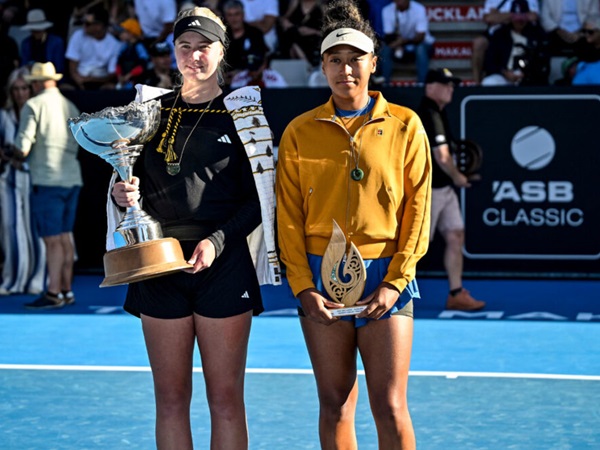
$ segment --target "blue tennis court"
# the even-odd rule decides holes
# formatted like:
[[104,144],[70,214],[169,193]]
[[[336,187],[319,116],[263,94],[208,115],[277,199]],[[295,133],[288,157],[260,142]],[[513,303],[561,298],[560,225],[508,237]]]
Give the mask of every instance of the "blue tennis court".
[[[420,282],[423,298],[416,306],[415,335],[409,387],[409,401],[419,449],[600,449],[600,281],[471,280],[466,284],[489,303],[484,315],[454,314],[443,310],[445,281],[427,278]],[[121,287],[99,289],[100,276],[82,275],[76,278],[77,305],[55,311],[30,313],[22,306],[31,296],[0,297],[0,446],[2,450],[95,449],[154,449],[154,409],[152,382],[138,319],[125,314],[120,308],[125,290]],[[249,350],[246,393],[251,449],[318,449],[316,391],[293,302],[285,286],[264,288],[267,313],[254,320]],[[192,424],[197,448],[208,448],[209,420],[199,359],[196,363]],[[363,375],[357,420],[357,431],[360,449],[377,449],[375,431],[370,415]]]

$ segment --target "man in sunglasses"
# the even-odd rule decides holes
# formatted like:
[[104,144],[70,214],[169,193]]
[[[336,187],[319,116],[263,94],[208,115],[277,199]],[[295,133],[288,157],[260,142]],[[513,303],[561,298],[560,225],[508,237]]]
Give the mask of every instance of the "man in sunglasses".
[[116,85],[117,78],[116,71],[117,62],[121,46],[121,42],[109,32],[109,12],[101,6],[97,6],[88,10],[83,17],[83,27],[75,31],[69,40],[67,47],[66,56],[68,63],[69,79],[68,83],[77,89],[90,90],[112,88]]
[[600,17],[598,17],[587,23],[582,30],[586,40],[588,47],[585,53],[579,56],[580,61],[577,65],[576,71],[572,83],[574,85],[596,85],[600,84]]

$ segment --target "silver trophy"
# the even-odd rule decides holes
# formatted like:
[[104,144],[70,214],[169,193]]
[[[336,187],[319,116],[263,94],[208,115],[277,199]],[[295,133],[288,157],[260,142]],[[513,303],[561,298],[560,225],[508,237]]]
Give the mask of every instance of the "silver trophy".
[[[160,121],[160,100],[152,100],[143,103],[135,102],[119,107],[109,107],[92,114],[83,113],[79,117],[69,119],[68,124],[73,135],[81,147],[108,162],[116,171],[122,180],[131,181],[133,167],[145,144],[156,134]],[[127,207],[125,214],[113,234],[116,248],[107,252],[104,256],[105,277],[100,287],[120,285],[151,278],[191,267],[185,260],[179,241],[173,238],[164,238],[160,224],[137,205]]]

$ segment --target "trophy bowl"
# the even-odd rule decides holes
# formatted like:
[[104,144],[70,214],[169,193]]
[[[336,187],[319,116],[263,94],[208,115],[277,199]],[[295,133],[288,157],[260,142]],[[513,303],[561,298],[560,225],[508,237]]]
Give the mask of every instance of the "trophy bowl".
[[[160,121],[160,100],[151,100],[146,102],[132,102],[126,106],[109,107],[92,114],[84,113],[77,117],[68,119],[69,128],[79,145],[85,150],[98,156],[110,164],[123,181],[131,181],[133,176],[133,167],[145,144],[156,134]],[[173,238],[164,238],[160,224],[136,204],[127,208],[123,217],[113,233],[116,248],[107,252],[103,257],[105,278],[99,287],[112,286],[131,283],[163,275],[191,267],[185,260],[179,241]]]

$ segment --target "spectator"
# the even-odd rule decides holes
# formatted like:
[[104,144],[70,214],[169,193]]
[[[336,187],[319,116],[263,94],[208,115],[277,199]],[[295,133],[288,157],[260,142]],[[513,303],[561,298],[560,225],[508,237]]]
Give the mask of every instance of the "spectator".
[[[486,0],[484,5],[483,14],[484,21],[487,25],[486,31],[482,34],[474,38],[472,48],[472,66],[473,80],[476,84],[480,84],[484,76],[483,72],[486,52],[489,46],[489,42],[492,35],[501,25],[509,23],[511,15],[510,10],[513,0]],[[529,8],[528,18],[530,23],[534,24],[538,23],[539,4],[537,0],[527,0]]]
[[79,147],[67,126],[67,119],[79,116],[80,112],[73,103],[63,96],[57,86],[57,81],[62,78],[62,74],[57,74],[52,63],[35,63],[26,79],[30,81],[34,91],[37,95],[26,102],[20,113],[20,122],[15,143],[15,151],[27,160],[30,168],[33,191],[31,198],[31,210],[36,229],[43,240],[46,248],[46,267],[48,271],[47,291],[34,301],[25,305],[29,309],[59,308],[65,305],[74,303],[75,298],[71,289],[75,253],[72,233],[75,221],[78,198],[82,182],[81,170],[77,157]]
[[174,0],[134,0],[135,12],[143,33],[143,42],[147,49],[155,43],[164,41],[172,34],[173,28],[173,24],[177,14],[177,2]]
[[586,58],[577,64],[572,83],[574,85],[596,85],[600,84],[600,18],[596,18],[595,20],[586,24],[582,31],[586,37],[586,41],[592,46],[596,53],[590,52],[586,52]]
[[68,84],[79,89],[85,89],[114,88],[117,80],[116,67],[121,44],[115,36],[108,32],[109,17],[107,11],[101,7],[89,9],[83,18],[84,28],[74,32],[67,45],[66,58],[68,60],[70,80],[66,81],[63,85]]
[[13,71],[9,77],[7,85],[8,92],[6,105],[0,111],[0,147],[2,151],[2,167],[0,175],[0,210],[2,221],[2,229],[0,236],[4,257],[0,290],[0,295],[17,294],[38,294],[43,291],[45,280],[45,246],[35,231],[31,218],[30,206],[31,182],[29,170],[27,163],[21,164],[15,160],[12,147],[18,129],[20,112],[24,104],[32,95],[31,87],[24,77],[29,74],[28,68],[22,67]]
[[382,9],[383,30],[384,34],[381,57],[382,74],[386,83],[390,83],[393,71],[394,61],[411,62],[416,62],[417,82],[423,83],[429,67],[429,62],[433,52],[434,39],[429,32],[429,25],[425,7],[421,4],[413,0],[395,0]]
[[[114,12],[122,8],[115,8],[120,2],[120,0],[71,0],[72,10],[69,20],[66,43],[70,40],[72,35],[78,30],[83,29],[84,25],[84,17],[91,9],[101,8],[105,9],[109,15],[109,19],[108,22],[111,23],[112,14]],[[112,23],[119,23],[119,21]]]
[[48,30],[53,27],[53,23],[47,20],[45,13],[42,9],[33,9],[28,12],[26,24],[20,28],[25,31],[32,33],[21,42],[21,66],[30,66],[35,62],[52,62],[59,73],[64,72],[65,66],[65,44],[63,39],[59,36]]
[[462,281],[463,262],[462,249],[464,241],[464,225],[455,188],[467,188],[471,186],[468,178],[457,169],[450,149],[455,145],[449,125],[445,107],[451,103],[455,86],[459,85],[461,80],[453,75],[448,69],[437,69],[428,71],[425,84],[425,92],[417,111],[423,123],[433,154],[432,188],[431,199],[431,217],[429,238],[432,242],[437,229],[442,234],[446,245],[443,260],[449,283],[449,293],[446,303],[446,309],[457,310],[480,310],[486,305],[483,301],[475,300],[463,286]]
[[510,85],[544,85],[548,84],[549,64],[549,58],[544,33],[540,26],[529,21],[529,8],[526,0],[513,0],[510,12],[511,19],[509,23],[501,26],[491,37],[489,47],[486,54],[485,71],[487,75],[482,81],[482,85],[487,86]]
[[[0,93],[4,96],[5,92],[4,87],[5,87],[9,76],[13,70],[19,67],[20,63],[20,54],[19,47],[15,39],[8,34],[10,24],[4,21],[3,18],[0,18],[0,47],[2,50],[0,53]],[[0,15],[3,16],[6,10],[4,3],[0,1]],[[4,104],[6,97],[1,97],[0,100],[0,104]]]
[[244,5],[244,13],[245,19],[249,24],[258,28],[263,32],[265,42],[270,51],[273,52],[277,50],[278,45],[276,29],[276,23],[279,16],[279,7],[278,0],[241,0]]
[[585,36],[586,43],[579,46],[575,55],[579,61],[588,62],[594,62],[600,59],[600,49],[598,45],[596,32],[600,26],[600,16],[597,17],[585,23],[581,33]]
[[122,43],[117,60],[116,72],[118,81],[117,88],[122,89],[132,89],[134,85],[138,83],[148,66],[150,58],[147,50],[141,41],[142,32],[138,21],[133,18],[129,18],[119,24],[117,28],[119,39]]
[[228,86],[231,82],[232,78],[238,73],[249,68],[249,55],[263,55],[267,54],[269,50],[264,40],[263,34],[261,30],[245,22],[244,5],[240,0],[228,0],[223,7],[224,16],[227,27],[227,32],[229,40],[229,45],[227,55],[228,70],[225,75],[225,81]]
[[150,64],[143,75],[140,82],[142,84],[167,89],[173,89],[178,82],[178,71],[172,68],[172,50],[170,45],[164,41],[151,46],[149,53],[151,60]]
[[543,0],[541,7],[541,24],[544,30],[549,34],[550,50],[552,55],[569,56],[575,56],[577,52],[586,47],[587,42],[586,37],[582,31],[586,23],[594,21],[600,14],[600,2],[597,0]]
[[258,86],[262,88],[283,88],[288,86],[284,77],[278,72],[269,67],[269,59],[268,55],[262,54],[250,54],[248,57],[248,64],[247,69],[240,71],[232,78],[230,86],[233,89],[251,85]]
[[323,16],[323,12],[321,0],[292,0],[289,4],[287,11],[278,21],[278,32],[279,52],[283,58],[302,59],[306,61],[313,67],[319,66],[320,60],[321,27]]
[[[70,0],[58,2],[53,2],[49,8],[49,1],[37,0],[29,0],[26,2],[20,2],[24,5],[27,5],[25,11],[24,9],[23,14],[30,10],[37,9],[42,9],[45,13],[46,19],[53,24],[53,25],[50,31],[61,38],[66,45],[69,35],[69,29],[75,7],[75,0]],[[25,23],[25,19],[21,20],[21,25]]]

